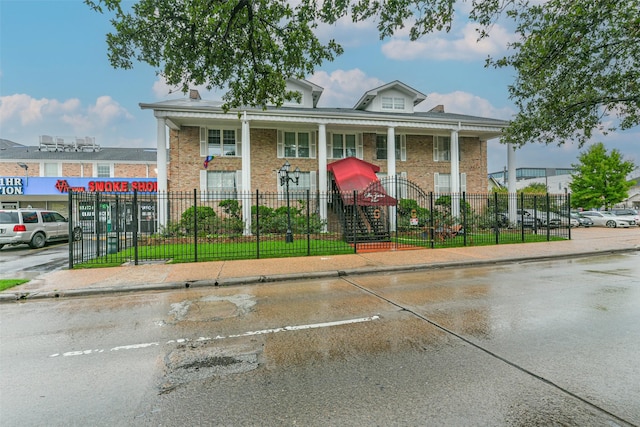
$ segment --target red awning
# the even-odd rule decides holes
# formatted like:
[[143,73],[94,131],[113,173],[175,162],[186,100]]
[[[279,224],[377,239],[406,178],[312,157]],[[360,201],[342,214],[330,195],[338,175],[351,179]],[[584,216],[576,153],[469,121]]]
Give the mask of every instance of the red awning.
[[396,200],[387,194],[375,173],[381,169],[377,166],[354,157],[350,157],[331,163],[327,165],[327,170],[333,173],[335,181],[345,203],[353,203],[353,196],[354,190],[357,194],[357,204],[368,206],[387,206],[396,204]]

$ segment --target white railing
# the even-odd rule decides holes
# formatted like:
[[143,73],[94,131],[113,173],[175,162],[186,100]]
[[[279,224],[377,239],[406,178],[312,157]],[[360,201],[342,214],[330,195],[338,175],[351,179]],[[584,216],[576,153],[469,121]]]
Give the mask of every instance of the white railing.
[[84,152],[88,151],[93,152],[100,150],[100,146],[95,143],[95,137],[64,137],[45,135],[41,135],[39,138],[39,151],[51,151],[60,152],[67,151]]

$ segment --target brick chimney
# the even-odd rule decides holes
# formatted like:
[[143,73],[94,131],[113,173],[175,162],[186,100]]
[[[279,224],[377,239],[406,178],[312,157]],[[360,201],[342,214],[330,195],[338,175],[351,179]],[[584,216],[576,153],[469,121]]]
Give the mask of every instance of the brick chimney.
[[443,113],[445,112],[444,105],[440,104],[428,111],[430,112],[439,113]]
[[196,89],[192,89],[190,90],[190,94],[189,96],[191,100],[201,100],[201,97],[198,90]]

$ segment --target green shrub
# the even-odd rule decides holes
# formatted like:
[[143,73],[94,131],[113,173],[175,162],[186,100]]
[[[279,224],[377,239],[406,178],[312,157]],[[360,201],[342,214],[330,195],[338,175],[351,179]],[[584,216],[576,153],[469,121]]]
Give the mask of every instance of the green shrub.
[[183,212],[181,218],[181,225],[187,235],[190,235],[194,233],[194,219],[197,219],[197,229],[196,231],[198,236],[205,236],[209,234],[213,234],[217,231],[216,222],[216,217],[217,215],[211,207],[205,206],[200,206],[196,207],[192,206]]
[[237,219],[241,218],[241,207],[238,200],[232,199],[228,199],[220,201],[219,205],[223,210],[223,212],[233,218]]

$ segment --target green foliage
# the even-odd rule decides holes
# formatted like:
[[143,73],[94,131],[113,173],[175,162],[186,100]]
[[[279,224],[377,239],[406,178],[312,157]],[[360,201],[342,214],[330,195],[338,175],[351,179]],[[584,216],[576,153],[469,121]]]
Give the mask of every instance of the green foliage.
[[237,219],[241,219],[241,207],[239,201],[234,199],[228,199],[220,201],[219,206],[223,208],[223,212],[233,218]]
[[570,188],[572,192],[571,197],[571,205],[575,208],[580,207],[587,209],[604,207],[607,209],[628,197],[628,190],[636,183],[632,181],[627,181],[626,177],[636,168],[635,164],[631,161],[625,161],[619,151],[614,149],[609,154],[603,143],[598,143],[589,147],[587,151],[581,153],[578,157],[580,163],[572,165],[575,170]]
[[551,212],[556,210],[553,206],[552,199],[547,197],[546,193],[541,194],[537,193],[531,193],[527,194],[525,193],[524,197],[518,197],[518,208],[521,209],[532,210],[544,212],[550,211]]
[[240,218],[232,217],[228,217],[230,218],[225,218],[219,221],[219,228],[216,232],[216,234],[238,235],[243,233],[244,229],[244,221]]
[[[452,200],[450,195],[446,195],[440,197],[436,200],[434,204],[439,207],[441,211],[448,215],[450,213]],[[461,215],[465,213],[469,214],[472,210],[470,205],[464,200],[460,196],[459,203],[459,207]]]
[[138,0],[127,11],[121,5],[121,0],[85,0],[90,7],[100,12],[111,11],[114,32],[107,35],[108,55],[113,68],[131,69],[135,61],[145,62],[158,70],[170,86],[176,86],[186,94],[191,85],[204,85],[208,88],[229,88],[224,98],[226,109],[247,105],[255,106],[282,105],[285,100],[298,99],[300,94],[285,91],[286,77],[303,78],[326,60],[332,60],[343,52],[343,48],[332,40],[323,45],[313,33],[317,25],[318,13],[313,2],[304,1],[297,4],[282,0],[222,1],[187,0]]
[[327,222],[322,220],[318,214],[314,213],[310,214],[308,224],[306,214],[297,216],[295,219],[292,219],[292,228],[295,233],[300,233],[304,234],[309,233],[313,233],[313,234],[322,232],[323,228]]
[[[594,130],[607,132],[616,128],[629,129],[640,124],[640,30],[638,18],[640,7],[638,0],[551,0],[531,6],[512,10],[510,14],[517,26],[518,40],[512,44],[513,55],[488,62],[498,67],[514,67],[517,79],[509,87],[510,97],[520,110],[503,133],[503,141],[521,145],[529,142],[558,143],[577,141],[580,146],[591,139]],[[617,116],[618,120],[603,119],[609,115]]]
[[188,236],[194,233],[194,217],[197,221],[197,235],[200,236],[214,233],[216,228],[216,220],[217,214],[211,207],[205,206],[192,206],[183,212],[181,218],[180,225]]
[[178,222],[169,221],[166,226],[160,228],[159,232],[159,236],[164,238],[173,237],[179,236],[183,234],[182,226],[180,221]]
[[479,212],[472,212],[469,216],[467,222],[472,224],[480,229],[493,229],[496,227],[503,227],[508,225],[505,221],[503,215],[507,213],[509,208],[509,197],[515,197],[506,191],[496,191],[496,192],[489,194],[487,200],[487,207]]
[[[286,206],[282,206],[275,209],[270,208],[266,206],[260,206],[258,210],[256,206],[252,206],[252,233],[257,233],[258,229],[256,225],[256,213],[259,212],[259,232],[262,234],[275,234],[286,233],[288,226],[288,210]],[[301,208],[294,208],[293,205],[290,209],[291,215],[291,226],[293,234],[317,233],[321,232],[326,224],[326,221],[321,220],[319,215],[315,213],[310,214],[309,219],[309,224],[307,224],[307,215],[305,210]]]
[[267,206],[262,205],[258,206],[253,205],[251,208],[251,212],[253,220],[255,221],[256,217],[256,215],[259,215],[260,219],[270,216],[273,212],[273,209]]
[[[131,69],[136,61],[149,64],[172,85],[186,93],[191,85],[203,85],[209,88],[229,88],[223,99],[225,109],[249,106],[282,105],[285,100],[299,99],[300,94],[286,91],[286,78],[303,78],[311,74],[326,61],[332,61],[344,51],[333,38],[322,43],[314,33],[320,23],[332,25],[341,19],[375,22],[381,39],[393,36],[408,25],[409,38],[414,41],[427,33],[451,29],[456,0],[398,0],[388,1],[346,0],[303,0],[292,2],[284,0],[222,1],[188,0],[138,0],[127,10],[122,0],[84,0],[87,5],[98,12],[110,14],[114,32],[107,35],[108,56],[113,68]],[[489,58],[486,64],[515,70],[515,80],[509,87],[509,94],[519,111],[504,133],[504,141],[520,145],[535,141],[560,144],[574,140],[582,144],[590,139],[594,129],[604,128],[604,116],[617,115],[620,129],[628,129],[640,123],[640,31],[638,23],[639,0],[549,0],[544,2],[477,0],[471,3],[468,17],[475,23],[479,38],[488,37],[493,25],[500,16],[513,20],[518,38],[511,45],[513,54],[502,58]]]
[[5,290],[28,282],[30,280],[24,279],[0,279],[0,291],[4,291]]
[[419,218],[425,218],[429,216],[429,209],[425,208],[419,206],[416,200],[412,199],[400,199],[398,203],[398,214],[401,218],[405,216],[410,217],[413,212],[415,212],[415,215]]
[[547,186],[543,183],[532,183],[524,187],[520,190],[518,191],[527,194],[546,194],[547,192]]
[[488,211],[494,214],[497,212],[507,212],[509,203],[509,198],[514,196],[510,196],[506,188],[504,190],[493,192],[497,195],[491,194],[488,201]]
[[[417,201],[413,199],[399,199],[397,212],[398,216],[397,225],[399,231],[409,231],[414,230],[417,228],[422,228],[428,225],[430,220],[430,211],[426,208],[420,207]],[[411,220],[413,213],[418,220],[418,225],[411,224]]]

